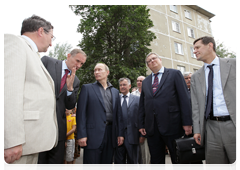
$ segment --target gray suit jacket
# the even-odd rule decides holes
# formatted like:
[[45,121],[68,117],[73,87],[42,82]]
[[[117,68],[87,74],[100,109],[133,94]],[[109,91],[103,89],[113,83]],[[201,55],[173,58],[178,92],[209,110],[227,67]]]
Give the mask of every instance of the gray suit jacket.
[[[200,133],[201,135],[201,145],[205,144],[204,143],[205,122],[206,124],[205,116],[206,94],[206,84],[204,66],[191,76],[191,94],[192,110],[193,128],[194,134],[196,133]],[[226,104],[228,110],[232,121],[236,127],[236,59],[225,59],[219,58],[220,62],[220,69],[221,81],[223,92],[224,97]]]
[[140,97],[132,94],[130,94],[128,106],[128,110],[127,116],[128,114],[127,124],[127,128],[128,142],[131,144],[139,144],[139,139],[140,135],[138,127],[138,113],[139,103]]
[[29,43],[23,37],[7,34],[4,37],[4,111],[4,150],[22,144],[23,148],[23,155],[34,154],[52,149],[57,143],[57,134],[56,105],[55,98],[54,83],[50,75],[41,62],[40,57]]
[[74,90],[70,96],[67,96],[67,88],[66,84],[65,84],[60,93],[61,78],[62,70],[62,61],[49,57],[45,56],[41,59],[43,63],[43,64],[46,68],[51,76],[55,84],[56,107],[57,115],[57,119],[59,131],[59,141],[64,140],[66,140],[66,135],[67,131],[66,126],[66,120],[65,109],[69,109],[69,110],[74,108],[76,104],[77,95],[79,88],[80,81],[79,80],[76,75],[75,77],[73,85]]

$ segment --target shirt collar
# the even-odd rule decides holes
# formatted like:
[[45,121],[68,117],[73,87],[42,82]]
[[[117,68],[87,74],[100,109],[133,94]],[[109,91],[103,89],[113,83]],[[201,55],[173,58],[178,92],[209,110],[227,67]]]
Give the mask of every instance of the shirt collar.
[[[164,72],[164,67],[162,65],[162,67],[158,72],[158,73],[163,74]],[[152,76],[154,76],[155,75],[152,71]]]
[[71,70],[67,67],[66,62],[66,60],[63,60],[62,63],[62,70],[68,69],[70,74],[71,74]]
[[[107,83],[108,87],[106,88],[112,87],[113,85],[111,83],[107,81]],[[102,87],[103,87],[101,83],[98,81],[97,80],[97,84]]]
[[214,66],[219,66],[219,58],[216,56],[215,58],[210,64],[204,63],[204,68],[206,71],[207,66],[210,65],[214,64]]
[[[130,92],[127,93],[129,94],[125,95],[129,98],[130,94]],[[121,97],[123,97],[124,96],[121,92]]]
[[38,49],[36,45],[33,40],[28,37],[24,35],[22,35],[23,38],[27,40],[36,52],[38,52]]

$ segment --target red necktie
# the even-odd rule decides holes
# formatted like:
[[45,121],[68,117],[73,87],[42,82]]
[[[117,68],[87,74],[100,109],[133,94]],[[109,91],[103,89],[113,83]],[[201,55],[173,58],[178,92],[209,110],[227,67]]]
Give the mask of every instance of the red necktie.
[[155,76],[154,81],[152,85],[153,95],[155,95],[156,89],[157,91],[158,83],[158,74],[160,73],[157,73],[153,75]]
[[61,91],[64,86],[66,82],[67,74],[68,76],[69,70],[67,69],[65,69],[65,73],[61,80],[60,93]]

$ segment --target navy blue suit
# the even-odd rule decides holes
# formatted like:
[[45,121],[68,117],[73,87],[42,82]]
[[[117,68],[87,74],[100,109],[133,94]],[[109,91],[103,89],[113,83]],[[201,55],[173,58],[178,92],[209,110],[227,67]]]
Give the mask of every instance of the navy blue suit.
[[[89,84],[85,84],[82,86],[78,101],[77,108],[76,118],[77,128],[77,139],[87,137],[87,146],[83,148],[85,149],[84,154],[86,150],[92,150],[99,149],[102,145],[104,139],[105,141],[105,131],[109,128],[111,135],[107,135],[112,139],[111,144],[113,146],[109,146],[113,149],[117,146],[117,136],[123,136],[124,131],[123,126],[120,101],[119,95],[119,91],[111,86],[112,101],[113,109],[113,116],[112,125],[108,126],[106,123],[106,111],[103,98],[97,82]],[[103,163],[97,161],[87,163]],[[86,159],[93,159],[91,158],[83,158]]]
[[114,163],[118,164],[122,164],[126,163],[126,154],[127,156],[127,163],[130,164],[137,164],[138,159],[138,155],[139,139],[140,135],[138,127],[138,116],[139,100],[140,98],[141,97],[130,94],[129,99],[129,101],[127,107],[127,126],[123,128],[125,128],[124,138],[125,136],[124,144],[116,148],[115,156],[115,160]]
[[185,81],[180,71],[174,69],[170,69],[164,68],[164,72],[161,79],[154,96],[152,90],[152,74],[147,77],[142,83],[142,90],[140,98],[139,109],[139,129],[145,128],[147,134],[149,147],[151,156],[151,163],[165,163],[165,145],[167,145],[171,155],[172,163],[175,163],[175,148],[173,147],[173,143],[174,139],[181,137],[184,133],[183,126],[192,125],[191,108],[186,85]]

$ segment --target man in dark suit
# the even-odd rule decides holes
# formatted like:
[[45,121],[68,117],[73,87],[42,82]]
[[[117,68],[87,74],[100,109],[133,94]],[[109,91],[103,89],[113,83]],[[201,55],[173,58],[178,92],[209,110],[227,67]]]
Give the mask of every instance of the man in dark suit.
[[54,148],[49,151],[40,153],[38,161],[39,164],[60,164],[64,163],[65,144],[67,131],[66,128],[66,120],[65,109],[69,110],[74,108],[76,104],[77,95],[79,88],[80,81],[75,75],[76,70],[78,70],[86,61],[87,56],[82,50],[78,49],[74,49],[67,55],[67,59],[64,61],[62,61],[52,58],[46,56],[42,57],[42,61],[52,78],[54,82],[55,86],[56,105],[57,117],[58,127],[59,131],[58,143],[57,147]]
[[140,98],[139,109],[139,130],[142,135],[147,135],[148,143],[151,156],[151,164],[165,164],[165,146],[167,146],[170,152],[171,158],[172,163],[175,163],[176,156],[175,149],[173,145],[174,139],[181,137],[184,133],[188,135],[192,133],[192,125],[191,108],[187,90],[186,84],[182,75],[180,71],[173,69],[168,69],[162,66],[162,62],[160,57],[155,53],[149,53],[146,58],[146,62],[148,66],[152,72],[142,83],[142,90]]
[[115,154],[115,158],[114,163],[117,164],[126,164],[126,160],[127,160],[127,164],[137,164],[138,162],[139,139],[140,135],[138,128],[138,118],[139,96],[136,96],[129,93],[129,91],[131,87],[131,83],[130,79],[126,78],[120,78],[119,81],[120,91],[122,94],[120,95],[121,99],[121,102],[124,126],[124,144],[116,148]]
[[124,131],[123,126],[122,114],[120,102],[119,91],[112,86],[107,80],[109,74],[109,70],[108,66],[102,63],[98,63],[94,69],[94,74],[96,81],[95,83],[85,84],[82,86],[78,101],[76,117],[77,119],[77,137],[79,145],[84,148],[83,163],[86,164],[109,164],[113,163],[114,148],[123,144],[124,139],[123,136]]

